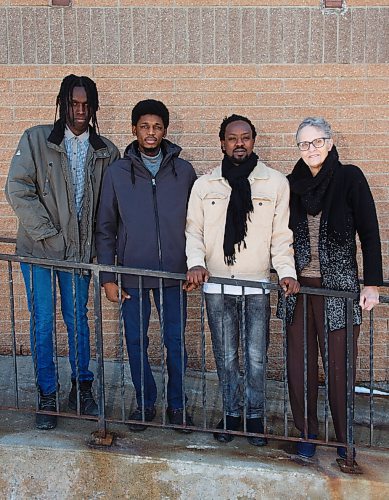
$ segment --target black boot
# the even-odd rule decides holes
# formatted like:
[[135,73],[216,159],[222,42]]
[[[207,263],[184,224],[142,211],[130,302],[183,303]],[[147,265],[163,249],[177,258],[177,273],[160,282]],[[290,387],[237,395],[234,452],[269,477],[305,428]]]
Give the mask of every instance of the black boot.
[[[227,430],[238,431],[240,427],[241,421],[241,416],[237,417],[226,415],[226,426],[225,426]],[[234,437],[232,434],[224,433],[213,433],[214,437],[218,442],[226,443],[232,441]],[[224,419],[221,420],[216,427],[216,429],[224,429]]]
[[174,425],[183,426],[180,428],[175,428],[174,430],[181,433],[187,434],[192,433],[191,429],[186,428],[186,425],[190,427],[194,425],[193,420],[190,414],[186,410],[185,419],[185,428],[184,425],[184,413],[183,409],[175,409],[167,408],[167,413],[168,419],[170,424]]
[[[98,416],[98,407],[94,399],[92,392],[92,381],[79,381],[80,401],[80,414],[94,416]],[[69,408],[73,410],[77,410],[77,385],[75,380],[72,380],[72,387],[69,396]]]
[[[45,430],[54,429],[57,424],[57,415],[52,415],[42,414],[36,413],[36,427],[41,430]],[[47,395],[39,394],[39,410],[46,411],[55,412],[57,411],[56,404],[56,391]]]
[[[150,422],[154,420],[156,413],[155,407],[149,408],[144,408],[144,419],[143,421],[142,409],[138,408],[133,412],[129,415],[129,420],[133,420],[141,422]],[[135,423],[128,423],[128,429],[134,432],[138,432],[146,430],[147,425],[140,423],[139,424]]]
[[[246,418],[246,426],[247,432],[252,433],[264,434],[264,428],[262,420],[259,418]],[[266,438],[253,436],[248,436],[247,439],[249,443],[255,446],[265,446],[268,442]]]

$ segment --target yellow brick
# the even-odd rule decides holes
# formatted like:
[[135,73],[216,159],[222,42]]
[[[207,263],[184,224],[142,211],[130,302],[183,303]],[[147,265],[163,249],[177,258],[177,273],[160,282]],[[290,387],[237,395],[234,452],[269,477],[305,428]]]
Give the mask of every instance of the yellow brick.
[[263,78],[282,78],[282,79],[299,77],[302,78],[308,78],[312,76],[313,72],[313,65],[303,64],[299,65],[289,64],[291,65],[283,64],[274,64],[268,65],[264,64],[258,66],[258,77]]
[[214,65],[204,66],[204,78],[241,78],[243,74],[248,78],[253,78],[257,76],[257,71],[254,66],[244,65],[224,66],[220,65],[212,66]]
[[74,65],[70,66],[64,65],[47,65],[43,66],[37,66],[36,70],[37,72],[37,77],[50,79],[53,78],[62,80],[66,76],[70,74],[83,75],[88,76],[92,78],[93,70],[91,65]]
[[366,72],[368,77],[380,77],[378,78],[385,77],[389,77],[389,65],[387,64],[369,64],[371,65],[366,65]]
[[176,92],[211,92],[216,91],[218,92],[232,90],[230,87],[231,85],[231,80],[227,79],[201,79],[195,78],[197,79],[183,79],[185,80],[177,79],[174,82],[174,88]]
[[49,78],[31,79],[33,78],[17,79],[13,80],[13,92],[22,92],[29,93],[33,92],[40,93],[44,93],[49,92],[54,93],[58,93],[62,79],[62,77],[57,79],[53,78],[47,79]]
[[144,78],[141,79],[137,78],[121,79],[121,90],[124,92],[159,92],[174,91],[174,80],[172,79]]
[[13,6],[26,6],[30,7],[37,6],[46,6],[51,5],[51,0],[8,0],[5,2],[0,3],[1,4]]
[[11,66],[4,65],[0,65],[0,79],[7,78],[33,78],[38,77],[38,68],[34,66],[17,66],[9,65]]
[[[121,6],[125,7],[126,6],[132,6],[136,7],[141,6],[150,6],[150,2],[147,0],[120,0],[120,2]],[[168,0],[153,0],[153,7],[162,6],[172,7],[172,2]]]
[[283,87],[284,82],[280,79],[251,78],[247,78],[241,79],[237,78],[235,79],[230,79],[230,90],[238,92],[281,92]]

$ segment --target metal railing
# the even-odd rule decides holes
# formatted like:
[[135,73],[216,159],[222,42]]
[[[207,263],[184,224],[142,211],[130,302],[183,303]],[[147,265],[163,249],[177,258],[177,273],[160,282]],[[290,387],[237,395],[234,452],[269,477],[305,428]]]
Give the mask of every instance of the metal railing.
[[[26,331],[26,307],[17,303],[15,292],[15,282],[20,287],[21,293],[25,293],[21,280],[16,279],[20,274],[18,263],[42,265],[50,269],[53,284],[55,284],[55,270],[67,271],[73,275],[73,300],[74,296],[74,277],[79,273],[90,273],[94,293],[90,298],[93,310],[95,377],[96,396],[98,407],[98,417],[81,415],[79,394],[76,414],[63,410],[58,387],[56,396],[57,406],[56,416],[97,420],[97,430],[94,434],[94,443],[109,444],[113,439],[107,429],[108,423],[140,423],[128,418],[127,400],[135,398],[128,374],[128,363],[125,348],[125,331],[121,304],[122,280],[127,274],[136,277],[140,297],[139,318],[140,325],[144,323],[142,300],[143,281],[151,277],[158,280],[160,318],[160,361],[154,372],[159,375],[158,387],[161,398],[158,404],[159,420],[147,421],[147,426],[187,429],[187,417],[185,404],[183,426],[168,423],[166,418],[168,374],[164,341],[165,327],[164,294],[164,279],[176,280],[181,290],[179,304],[181,346],[182,400],[186,398],[192,379],[196,381],[196,392],[201,394],[194,410],[195,424],[188,430],[246,436],[260,436],[269,439],[298,442],[303,439],[295,435],[289,406],[287,362],[287,335],[285,318],[281,323],[282,378],[280,382],[273,382],[268,379],[264,369],[264,433],[256,434],[247,432],[246,419],[243,420],[243,430],[217,429],[212,419],[216,411],[226,423],[226,414],[217,381],[208,367],[212,361],[209,345],[204,294],[201,290],[200,303],[196,307],[196,320],[200,326],[199,339],[201,369],[185,373],[184,331],[186,314],[182,286],[185,280],[185,275],[102,265],[72,263],[20,257],[8,254],[0,254],[1,277],[3,294],[3,322],[9,330],[0,332],[1,338],[10,337],[11,348],[0,359],[9,371],[9,381],[13,402],[5,401],[0,405],[0,409],[39,412],[38,397],[34,406],[25,402],[21,396],[19,375],[20,361],[17,351],[18,337]],[[310,440],[314,444],[332,446],[347,446],[347,460],[342,465],[346,471],[355,472],[356,464],[353,459],[353,447],[367,446],[388,449],[387,444],[375,441],[375,415],[377,400],[374,391],[374,345],[375,335],[373,310],[370,312],[369,337],[369,401],[368,418],[369,440],[359,440],[355,430],[354,411],[355,413],[353,350],[353,302],[357,294],[317,288],[302,287],[300,292],[304,297],[304,401],[305,437],[307,433],[307,296],[340,297],[347,302],[347,443],[338,443],[330,432],[328,366],[328,330],[323,364],[324,372],[324,439]],[[104,355],[105,337],[100,273],[113,272],[118,275],[119,295],[114,329],[117,333],[116,344],[119,353],[114,362]],[[276,283],[262,283],[231,279],[211,278],[210,282],[219,283],[224,294],[224,285],[235,285],[243,287],[241,298],[243,313],[246,306],[245,288],[251,287],[269,291],[271,295],[281,290]],[[53,337],[56,377],[60,381],[63,365],[58,350],[57,312],[54,306],[53,315],[54,320]],[[148,343],[143,342],[143,327],[140,331],[141,367],[141,398],[142,416],[145,420],[144,368],[142,351]],[[281,395],[281,409],[275,416],[272,407],[275,386]],[[116,374],[108,385],[104,379],[108,362]],[[245,313],[241,319],[241,350],[245,343]],[[244,395],[246,391],[245,354],[243,349],[242,379]],[[36,359],[33,359],[35,385],[39,390]],[[389,304],[389,296],[380,296],[381,304]],[[246,417],[247,401],[245,395],[242,414]],[[75,328],[76,354],[78,351],[77,326]],[[119,390],[119,401],[110,394]],[[31,337],[36,349],[36,331]],[[276,428],[277,419],[281,419],[283,425]],[[192,405],[189,392],[188,406]],[[52,286],[54,296],[57,287]],[[270,395],[269,383],[273,384]],[[285,300],[282,308],[285,313]]]

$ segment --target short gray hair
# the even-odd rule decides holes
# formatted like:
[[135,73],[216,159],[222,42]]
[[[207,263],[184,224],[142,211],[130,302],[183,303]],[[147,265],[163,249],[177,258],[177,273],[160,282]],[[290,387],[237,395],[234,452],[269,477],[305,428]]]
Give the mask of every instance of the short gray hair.
[[296,134],[296,141],[298,141],[298,136],[301,130],[306,127],[308,126],[312,126],[316,128],[321,130],[326,137],[331,138],[333,134],[332,131],[330,124],[323,118],[321,117],[307,117],[302,121],[298,127]]

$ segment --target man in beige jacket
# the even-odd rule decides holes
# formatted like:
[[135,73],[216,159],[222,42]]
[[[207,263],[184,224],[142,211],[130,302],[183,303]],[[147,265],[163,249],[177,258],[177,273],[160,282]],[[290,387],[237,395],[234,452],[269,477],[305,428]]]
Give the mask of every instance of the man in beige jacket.
[[[195,182],[189,201],[186,230],[187,276],[186,290],[190,290],[204,284],[208,319],[219,380],[223,391],[223,404],[226,417],[219,422],[217,429],[240,430],[243,398],[246,418],[246,430],[251,433],[263,434],[264,389],[267,343],[269,328],[270,307],[268,290],[258,287],[245,287],[208,283],[209,276],[264,282],[269,282],[271,265],[277,271],[280,284],[286,295],[297,293],[299,289],[295,271],[291,232],[288,226],[289,216],[289,185],[285,176],[279,172],[265,166],[253,151],[256,137],[255,127],[248,118],[234,114],[222,122],[219,135],[224,156],[221,167],[216,168],[212,173],[202,176]],[[242,398],[241,381],[238,352],[240,334],[242,341],[245,381],[244,385],[245,393]],[[213,434],[219,442],[230,442],[233,435],[220,431]],[[264,437],[250,436],[247,441],[256,446],[264,446],[267,442]]]

